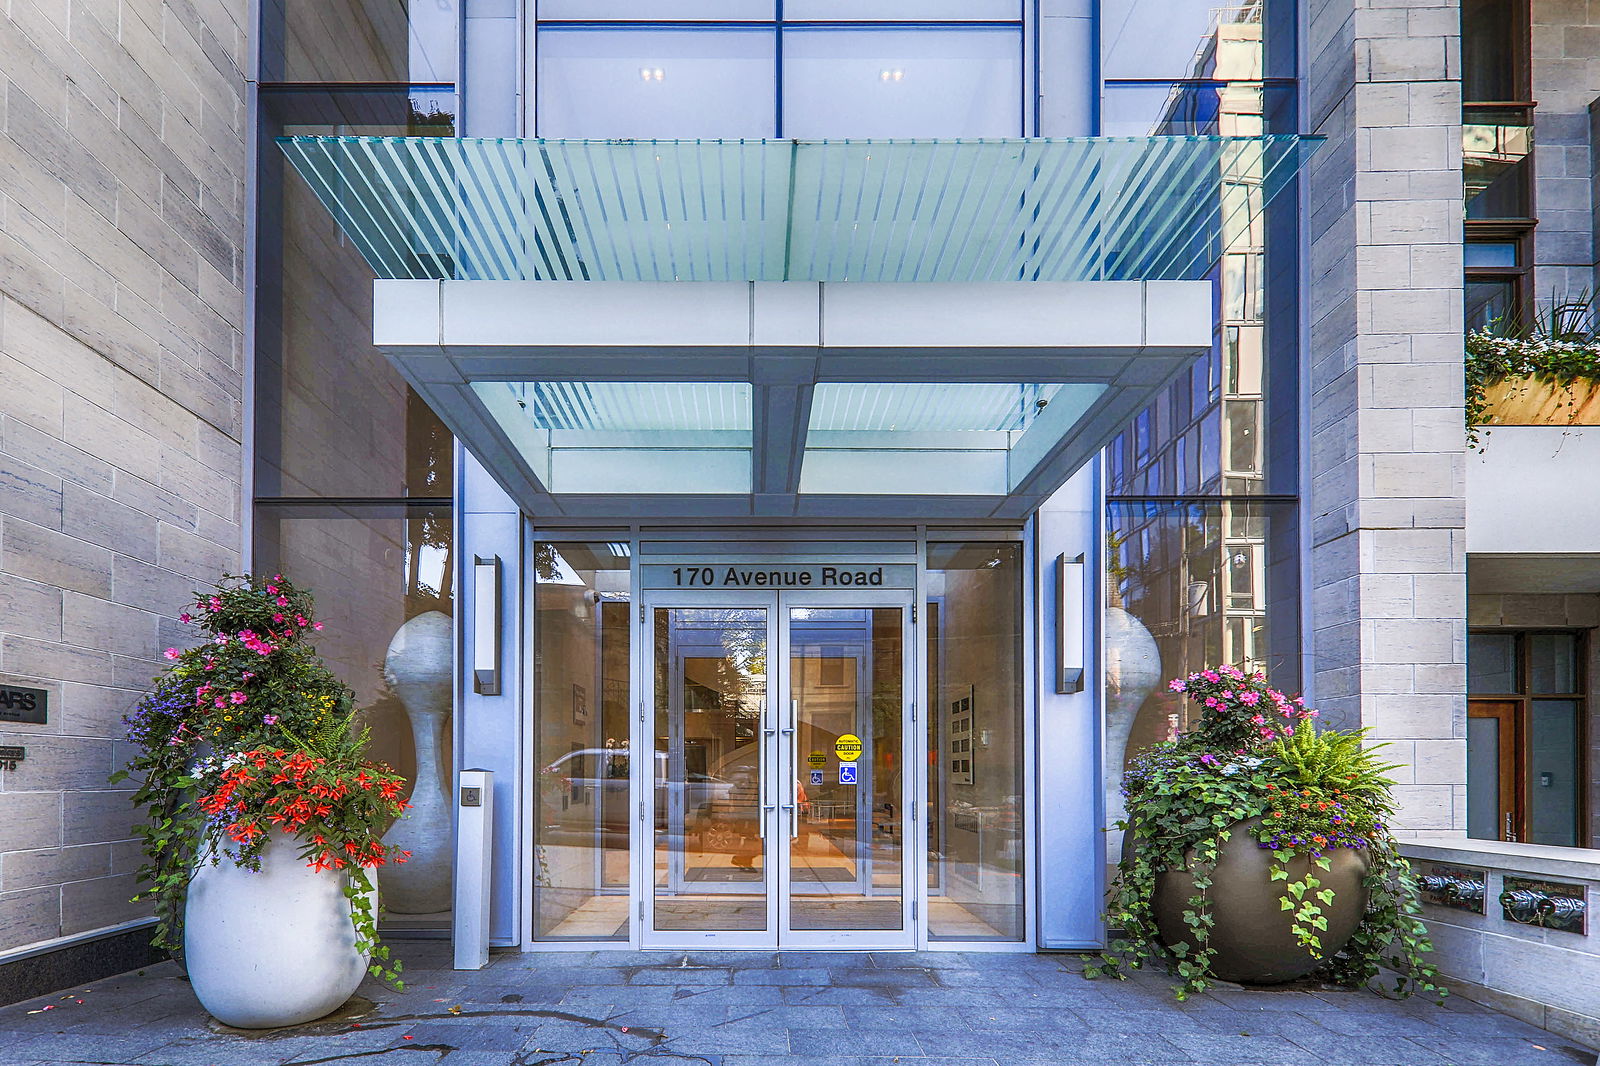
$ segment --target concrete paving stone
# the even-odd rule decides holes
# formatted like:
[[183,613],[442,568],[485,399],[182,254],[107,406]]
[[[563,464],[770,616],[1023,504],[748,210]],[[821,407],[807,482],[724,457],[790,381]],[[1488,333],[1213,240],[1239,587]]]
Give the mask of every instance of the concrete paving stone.
[[502,1051],[510,1052],[521,1048],[531,1036],[541,1028],[532,1025],[511,1027],[477,1025],[473,1026],[453,1026],[425,1023],[412,1027],[402,1035],[411,1037],[413,1042],[426,1045],[443,1044],[461,1050]]
[[786,1005],[733,1005],[728,1007],[728,1022],[735,1022],[762,1019],[774,1025],[789,1029],[830,1028],[846,1028],[845,1008],[839,1005],[810,1005],[806,1006]]
[[1592,1051],[1575,1047],[1572,1042],[1552,1033],[1537,1041],[1519,1038],[1473,1037],[1437,1038],[1422,1036],[1409,1038],[1416,1043],[1437,1053],[1452,1066],[1575,1066],[1580,1063],[1589,1066],[1594,1060]]
[[[1089,1030],[1082,1016],[1069,1008],[997,1005],[984,1008],[955,1008],[955,1018],[969,1028],[980,1030],[1032,1031],[1049,1027],[1058,1027]],[[934,1015],[936,1025],[949,1026],[953,1020],[946,1011]]]
[[1213,990],[1208,995],[1215,1001],[1241,1011],[1288,1011],[1303,1013],[1347,1009],[1348,1004],[1340,1005],[1331,997],[1324,997],[1301,991],[1240,990]]
[[830,1057],[857,1055],[913,1056],[922,1058],[929,1049],[919,1039],[917,1035],[909,1031],[889,1029],[848,1030],[809,1029],[789,1029],[789,1047],[797,1054]]
[[678,1054],[693,1053],[714,1053],[727,1054],[736,1052],[774,1054],[788,1054],[792,1051],[787,1030],[768,1027],[752,1028],[721,1027],[714,1029],[702,1029],[676,1033],[661,1046]]
[[607,1023],[613,1026],[646,1027],[654,1029],[672,1029],[688,1026],[706,1027],[729,1021],[731,1007],[724,1004],[671,1003],[645,1006],[632,1010],[621,1010],[606,1016]]
[[968,953],[942,952],[880,952],[868,954],[872,967],[881,969],[970,969],[974,967],[973,960],[982,956]]
[[938,982],[941,975],[952,973],[969,973],[974,971],[930,970],[903,968],[899,969],[869,969],[832,971],[834,984],[850,987],[879,987],[893,989],[926,989],[946,987]]
[[1252,1061],[1280,1066],[1317,1066],[1322,1061],[1317,1054],[1274,1036],[1260,1037],[1246,1037],[1225,1033],[1186,1034],[1174,1033],[1167,1038],[1177,1049],[1176,1061],[1231,1066],[1242,1061]]
[[[730,985],[726,986],[672,987],[671,1003],[698,1003],[748,1007],[780,1005],[792,1001],[788,998],[791,993],[811,993],[821,990],[816,986]],[[640,988],[661,987],[667,986],[635,986]],[[802,998],[792,1002],[805,1002]]]
[[902,1029],[918,1032],[933,1032],[966,1028],[956,1012],[946,1008],[925,1008],[894,1006],[842,1006],[841,1010],[848,1028],[862,1030],[885,1029]]
[[[1312,1053],[1331,1066],[1367,1066],[1374,1063],[1389,1066],[1442,1066],[1447,1060],[1435,1050],[1402,1036],[1358,1035],[1326,1033],[1321,1035],[1309,1031],[1296,1034],[1277,1034]],[[1264,1035],[1251,1032],[1252,1036]]]
[[[834,971],[822,968],[788,968],[754,969],[734,969],[731,974],[734,985],[826,985],[832,983]],[[858,971],[848,971],[848,976],[852,978],[860,975]]]
[[784,1002],[799,1005],[829,1004],[842,1005],[892,1005],[900,1002],[900,997],[892,990],[880,988],[833,986],[780,986]]
[[1018,990],[1004,989],[1000,990],[932,988],[922,989],[914,988],[896,992],[881,989],[876,991],[887,992],[892,1000],[908,1007],[937,1008],[951,1008],[972,1007],[977,1008],[998,1007],[1012,1002],[1036,1005],[1042,1004],[1024,995],[1018,995]]
[[70,1060],[134,1061],[171,1041],[162,1039],[121,1038],[98,1035],[69,1035],[52,1033],[6,1034],[0,1041],[0,1062],[8,1062],[12,1059],[34,1058],[44,1060],[55,1058]]
[[[1068,1009],[1082,1026],[1093,1031],[1117,1031],[1121,1032],[1167,1034],[1178,1032],[1185,1033],[1201,1033],[1215,1030],[1208,1022],[1211,1016],[1142,1007],[1123,1009],[1106,1009],[1095,1006]],[[1227,1026],[1223,1025],[1219,1016],[1217,1025],[1226,1032]],[[1027,1008],[1034,1011],[1041,1008]]]
[[662,985],[686,987],[726,985],[730,983],[730,972],[721,968],[698,968],[674,966],[641,968],[631,972],[626,983],[632,985]]
[[[1044,984],[1037,975],[1030,972],[988,969],[968,969],[964,970],[942,970],[937,972],[937,978],[942,987],[950,988],[1010,989],[1011,988],[1036,989]],[[1067,980],[1079,980],[1069,976]]]

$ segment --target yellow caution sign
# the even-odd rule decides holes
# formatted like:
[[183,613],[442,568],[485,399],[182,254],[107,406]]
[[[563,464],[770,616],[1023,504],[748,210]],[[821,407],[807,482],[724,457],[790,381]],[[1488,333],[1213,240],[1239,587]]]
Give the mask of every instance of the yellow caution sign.
[[814,769],[820,769],[825,767],[827,763],[827,757],[825,753],[821,751],[813,751],[808,754],[807,761],[808,765]]
[[857,761],[863,749],[862,740],[854,734],[844,734],[837,739],[835,745],[835,753],[841,762],[852,763]]

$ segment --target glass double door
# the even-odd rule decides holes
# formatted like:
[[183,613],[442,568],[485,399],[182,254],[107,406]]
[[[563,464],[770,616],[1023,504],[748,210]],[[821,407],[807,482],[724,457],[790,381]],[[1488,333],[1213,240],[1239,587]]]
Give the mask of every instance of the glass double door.
[[646,836],[642,943],[647,947],[910,947],[915,941],[908,895],[906,819],[913,785],[908,758],[910,594],[858,593],[845,600],[813,593],[707,594],[701,599],[676,592],[671,599],[645,603],[652,706],[641,718],[639,750],[654,749]]

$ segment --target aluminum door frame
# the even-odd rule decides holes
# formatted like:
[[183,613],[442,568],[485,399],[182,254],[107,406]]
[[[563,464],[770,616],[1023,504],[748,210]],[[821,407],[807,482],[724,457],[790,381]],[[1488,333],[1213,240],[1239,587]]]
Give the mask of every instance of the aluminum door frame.
[[[921,933],[913,916],[923,910],[918,904],[922,890],[916,852],[920,847],[920,822],[914,819],[921,775],[910,770],[917,766],[912,745],[917,733],[915,626],[912,617],[917,595],[914,589],[870,590],[841,589],[834,591],[809,590],[785,591],[779,595],[779,701],[774,704],[791,734],[796,730],[790,683],[791,645],[790,608],[807,606],[838,609],[900,608],[902,633],[901,788],[901,918],[899,930],[796,930],[792,928],[791,863],[789,828],[780,797],[775,896],[780,919],[777,929],[784,950],[825,949],[868,950],[910,950],[917,947]],[[800,769],[796,744],[784,742],[784,726],[780,723],[778,763],[779,772],[773,781],[796,780]]]
[[[908,950],[916,947],[921,936],[912,916],[920,912],[920,868],[915,853],[920,831],[915,815],[921,774],[901,772],[901,921],[899,930],[793,930],[790,926],[790,819],[799,815],[785,810],[785,801],[793,798],[779,783],[795,779],[798,768],[792,742],[793,726],[790,691],[790,606],[812,606],[839,609],[900,608],[902,631],[901,767],[916,767],[911,746],[917,735],[914,604],[914,589],[832,591],[644,590],[639,597],[640,613],[636,621],[642,693],[631,730],[630,751],[650,754],[650,759],[634,759],[634,797],[638,813],[634,864],[637,904],[633,912],[637,943],[644,949],[686,950],[735,948],[794,949]],[[767,613],[767,689],[757,734],[765,750],[760,817],[764,831],[763,865],[767,920],[765,931],[718,930],[700,931],[655,930],[655,741],[653,724],[656,695],[654,611],[673,609],[764,609]]]
[[[777,879],[774,838],[778,822],[772,780],[773,694],[779,683],[774,666],[780,605],[776,592],[716,590],[643,590],[639,596],[640,612],[635,622],[641,694],[631,733],[630,750],[650,753],[650,760],[633,760],[636,769],[648,762],[648,769],[634,773],[633,788],[638,815],[633,849],[636,904],[632,914],[638,944],[644,949],[696,950],[734,948],[776,949],[778,943]],[[765,753],[759,817],[763,831],[763,879],[759,884],[766,897],[765,930],[655,930],[655,868],[656,832],[654,815],[655,741],[653,725],[656,702],[654,614],[657,609],[723,609],[766,610],[767,685],[757,739]]]

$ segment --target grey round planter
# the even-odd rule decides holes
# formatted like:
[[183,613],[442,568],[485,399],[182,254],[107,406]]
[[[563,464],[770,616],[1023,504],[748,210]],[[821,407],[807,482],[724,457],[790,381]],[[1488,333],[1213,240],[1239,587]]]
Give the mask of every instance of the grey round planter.
[[[1257,819],[1235,824],[1230,839],[1222,845],[1207,898],[1214,922],[1209,939],[1214,952],[1209,971],[1218,978],[1239,983],[1267,985],[1284,983],[1307,975],[1321,962],[1299,944],[1292,930],[1291,912],[1282,910],[1281,902],[1287,881],[1271,881],[1272,852],[1258,845],[1252,833]],[[1360,925],[1368,898],[1363,882],[1367,864],[1362,853],[1343,848],[1331,850],[1332,870],[1314,869],[1322,888],[1334,890],[1333,903],[1322,908],[1329,925],[1320,935],[1324,958],[1340,950]],[[1195,943],[1183,917],[1189,899],[1195,892],[1193,878],[1187,869],[1158,873],[1152,905],[1160,935],[1166,944]],[[1289,881],[1297,880],[1313,869],[1311,859],[1299,856],[1288,864]],[[1192,850],[1187,857],[1192,866]]]

